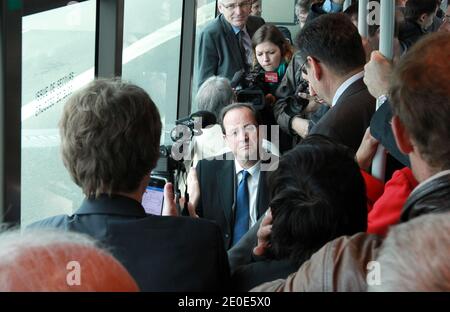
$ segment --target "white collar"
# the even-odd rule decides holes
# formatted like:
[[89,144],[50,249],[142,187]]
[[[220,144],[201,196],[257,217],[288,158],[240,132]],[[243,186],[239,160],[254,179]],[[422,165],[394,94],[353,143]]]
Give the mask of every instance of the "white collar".
[[332,103],[332,107],[336,105],[337,102],[342,95],[348,88],[351,85],[358,80],[364,77],[364,71],[362,71],[354,75],[348,79],[343,83],[341,85],[337,90],[334,96]]
[[237,160],[235,160],[235,166],[236,174],[238,174],[243,170],[244,170],[248,171],[251,176],[255,176],[256,173],[259,172],[260,168],[260,161],[259,161],[254,165],[250,168],[249,169],[245,169],[239,164]]

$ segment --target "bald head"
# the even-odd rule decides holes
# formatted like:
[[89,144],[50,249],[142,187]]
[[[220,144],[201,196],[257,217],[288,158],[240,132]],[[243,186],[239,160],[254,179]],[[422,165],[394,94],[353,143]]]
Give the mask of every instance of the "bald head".
[[94,241],[87,237],[80,234],[64,232],[44,231],[37,231],[33,230],[22,233],[15,231],[0,234],[0,291],[81,291],[86,292],[97,291],[104,292],[127,291],[139,291],[136,283],[123,266],[108,253],[96,247]]

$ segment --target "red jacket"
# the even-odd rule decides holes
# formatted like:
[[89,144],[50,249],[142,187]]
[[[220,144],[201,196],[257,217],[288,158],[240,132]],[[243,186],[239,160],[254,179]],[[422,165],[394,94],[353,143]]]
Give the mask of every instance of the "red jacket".
[[385,185],[374,177],[363,171],[362,172],[366,185],[368,201],[368,207],[369,211],[368,218],[368,233],[385,236],[390,226],[398,223],[402,209],[407,199],[412,191],[418,184],[411,170],[407,167],[394,172],[393,177]]

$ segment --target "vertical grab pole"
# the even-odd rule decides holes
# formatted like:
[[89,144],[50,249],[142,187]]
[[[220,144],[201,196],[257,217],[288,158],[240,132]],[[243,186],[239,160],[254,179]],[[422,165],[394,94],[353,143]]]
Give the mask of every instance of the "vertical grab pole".
[[448,0],[442,0],[441,5],[441,9],[445,12],[446,12],[448,5]]
[[368,37],[368,21],[367,23],[368,17],[368,0],[359,0],[359,5],[358,24],[358,28],[360,35],[364,38]]
[[[381,7],[380,11],[381,16],[380,35],[380,51],[387,59],[392,60],[394,55],[394,49],[393,45],[394,41],[395,13],[395,1],[389,0],[381,0]],[[382,181],[385,181],[386,157],[386,153],[384,147],[380,145],[375,156],[373,160],[372,167],[372,175],[376,178]],[[381,104],[377,100],[377,110]]]
[[352,0],[345,0],[344,5],[343,3],[343,8],[344,12],[352,3]]

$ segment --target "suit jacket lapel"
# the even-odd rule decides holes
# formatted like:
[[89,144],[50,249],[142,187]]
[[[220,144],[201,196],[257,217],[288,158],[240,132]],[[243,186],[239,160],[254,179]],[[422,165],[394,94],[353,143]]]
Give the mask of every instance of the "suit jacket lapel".
[[350,85],[339,98],[336,104],[337,105],[341,103],[343,101],[348,97],[356,93],[361,91],[362,89],[367,88],[365,84],[364,83],[363,78],[360,78]]
[[230,160],[223,160],[224,164],[221,169],[217,170],[217,175],[216,177],[218,186],[221,186],[221,190],[218,192],[220,201],[224,215],[227,221],[227,224],[232,225],[233,223],[233,211],[235,203],[235,172],[234,161]]
[[261,170],[260,174],[257,193],[257,204],[256,208],[257,212],[257,219],[258,219],[264,214],[268,207],[269,201],[269,194],[268,190],[266,186],[266,172]]

